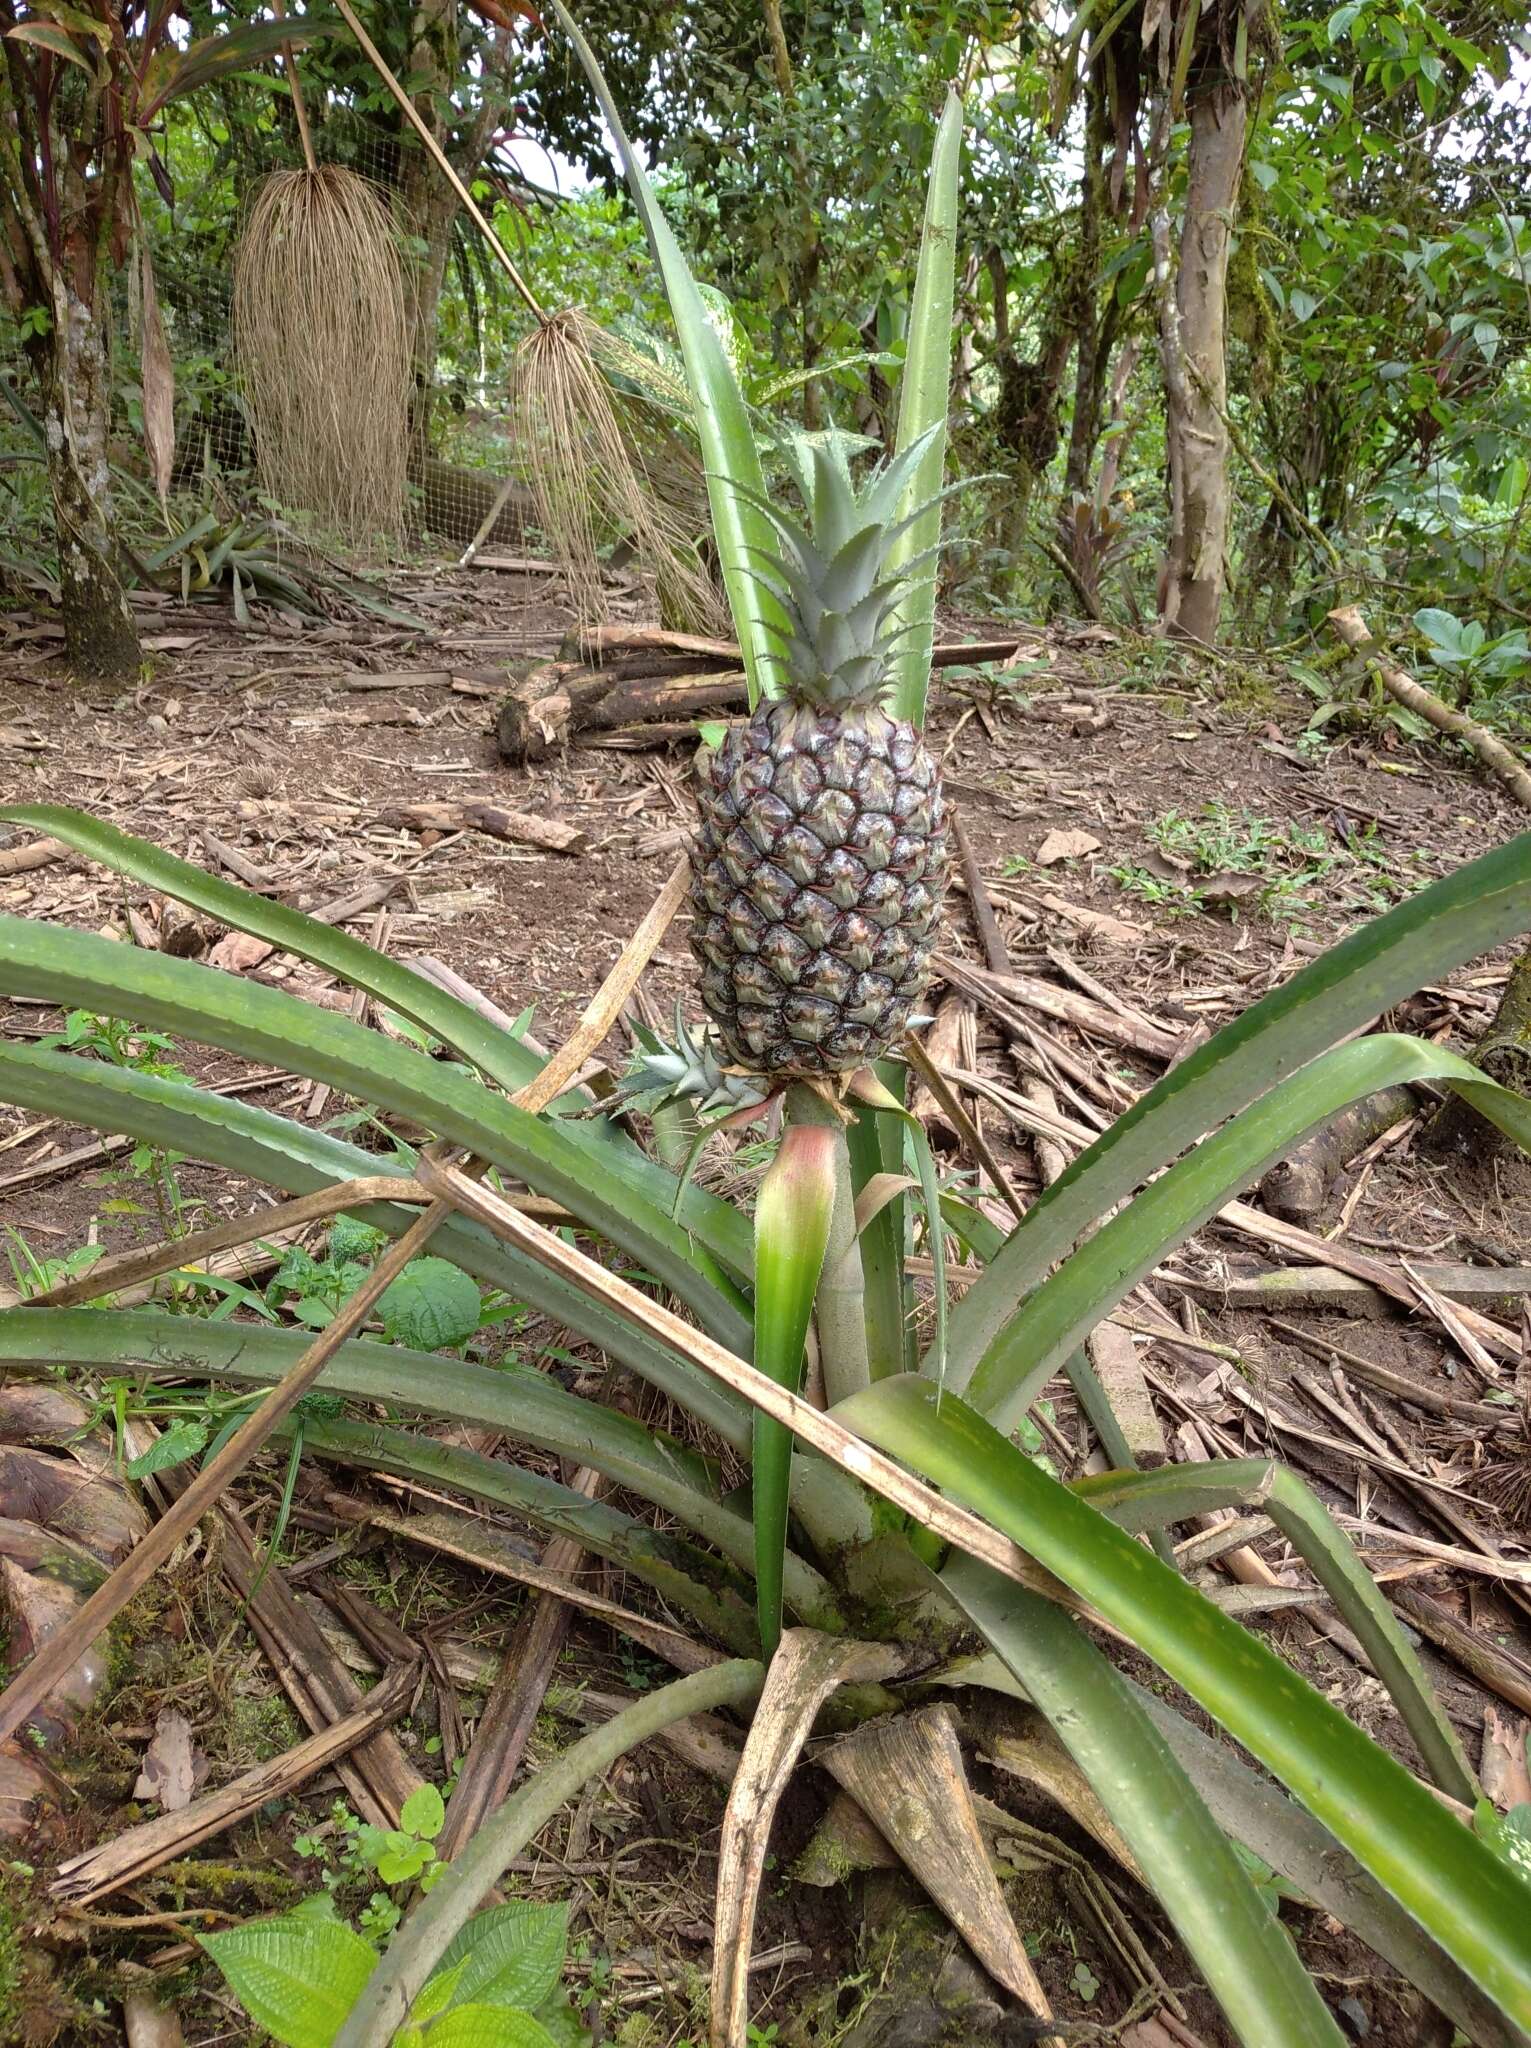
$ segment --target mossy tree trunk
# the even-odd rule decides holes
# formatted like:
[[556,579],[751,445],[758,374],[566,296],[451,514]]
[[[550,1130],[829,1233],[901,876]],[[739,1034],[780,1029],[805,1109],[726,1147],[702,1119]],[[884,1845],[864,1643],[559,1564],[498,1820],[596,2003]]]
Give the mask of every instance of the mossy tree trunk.
[[1158,273],[1171,503],[1171,535],[1161,606],[1163,624],[1169,633],[1211,645],[1217,639],[1231,506],[1225,337],[1228,263],[1242,172],[1247,123],[1247,96],[1244,84],[1212,65],[1187,97],[1190,131],[1184,211],[1172,289],[1163,215],[1156,224],[1155,260]]
[[60,63],[46,92],[23,47],[0,37],[12,136],[0,149],[0,293],[11,314],[34,330],[33,358],[40,371],[46,466],[54,506],[66,651],[77,674],[120,682],[134,679],[142,655],[117,563],[110,470],[112,392],[110,275],[128,254],[131,162],[111,63]]
[[1104,58],[1088,72],[1084,160],[1080,188],[1080,226],[1077,268],[1073,289],[1076,300],[1077,347],[1074,401],[1063,488],[1063,507],[1087,490],[1101,428],[1102,401],[1120,318],[1114,275],[1097,291],[1102,264],[1102,233],[1109,205],[1108,179],[1104,156],[1110,141],[1109,105]]
[[44,416],[48,474],[55,515],[63,621],[70,664],[83,677],[129,682],[137,677],[142,656],[137,632],[116,562],[109,453],[112,396],[108,296],[104,265],[86,226],[69,234],[54,282],[54,321],[47,365]]

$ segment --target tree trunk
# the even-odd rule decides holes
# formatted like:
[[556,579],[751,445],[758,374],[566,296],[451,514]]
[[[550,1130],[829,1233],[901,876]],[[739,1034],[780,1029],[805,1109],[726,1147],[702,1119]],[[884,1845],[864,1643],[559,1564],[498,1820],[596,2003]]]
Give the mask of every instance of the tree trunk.
[[109,303],[96,249],[81,233],[77,246],[67,247],[54,279],[54,321],[47,367],[44,416],[48,475],[54,506],[67,656],[79,676],[124,681],[136,679],[142,657],[137,632],[117,567],[112,523],[109,454],[111,387],[108,330],[97,310]]
[[1101,399],[1114,328],[1115,278],[1108,279],[1097,303],[1097,282],[1101,267],[1101,233],[1107,206],[1107,184],[1104,154],[1110,138],[1104,61],[1090,69],[1084,155],[1080,192],[1080,225],[1076,280],[1072,287],[1077,323],[1077,350],[1074,406],[1064,479],[1063,502],[1065,511],[1074,498],[1086,492],[1100,428]]
[[1171,497],[1171,543],[1163,584],[1162,619],[1169,633],[1211,644],[1216,640],[1223,587],[1230,507],[1225,344],[1226,286],[1231,230],[1237,204],[1248,113],[1243,88],[1221,75],[1210,79],[1191,96],[1187,191],[1174,289],[1167,288],[1167,223],[1156,221],[1155,256],[1159,279]]

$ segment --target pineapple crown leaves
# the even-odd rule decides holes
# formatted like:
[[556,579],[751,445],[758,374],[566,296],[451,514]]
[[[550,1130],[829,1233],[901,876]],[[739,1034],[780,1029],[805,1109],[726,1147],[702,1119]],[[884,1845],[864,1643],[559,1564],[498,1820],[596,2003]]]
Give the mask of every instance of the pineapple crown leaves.
[[935,563],[939,546],[891,569],[888,558],[897,541],[927,510],[963,485],[948,486],[900,517],[899,506],[922,457],[938,430],[934,427],[856,486],[848,460],[863,438],[839,433],[791,436],[782,451],[804,503],[806,521],[791,516],[748,487],[736,487],[769,520],[779,543],[775,549],[749,548],[755,561],[748,571],[780,604],[786,623],[764,622],[779,646],[774,658],[786,666],[791,692],[817,701],[858,703],[873,700],[883,684],[892,650],[910,627],[891,624],[908,589]]
[[695,1033],[688,1028],[678,1003],[674,1019],[674,1045],[670,1045],[641,1023],[634,1022],[635,1058],[619,1083],[617,1094],[623,1107],[646,1113],[678,1101],[695,1101],[702,1116],[713,1120],[760,1108],[769,1094],[755,1079],[725,1065],[714,1036],[706,1027]]

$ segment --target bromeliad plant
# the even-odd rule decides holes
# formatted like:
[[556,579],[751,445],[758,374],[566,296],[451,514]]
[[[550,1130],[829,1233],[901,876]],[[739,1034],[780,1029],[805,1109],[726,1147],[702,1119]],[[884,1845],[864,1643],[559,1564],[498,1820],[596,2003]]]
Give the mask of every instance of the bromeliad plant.
[[[949,1193],[936,1206],[982,1271],[920,1356],[907,1267],[909,1130],[891,1060],[933,921],[939,800],[918,737],[928,673],[960,128],[953,103],[937,136],[897,459],[859,489],[834,443],[811,451],[804,523],[773,507],[728,357],[607,100],[606,109],[670,291],[705,446],[720,560],[758,704],[704,770],[704,849],[695,884],[706,1003],[720,1037],[648,1052],[647,1101],[695,1085],[719,1111],[750,1110],[785,1081],[786,1134],[753,1219],[661,1163],[518,1041],[395,959],[82,815],[42,806],[4,810],[132,878],[329,970],[451,1049],[445,1061],[274,988],[65,928],[0,917],[0,993],[83,1007],[294,1070],[438,1134],[410,1175],[332,1136],[187,1082],[0,1041],[0,1099],[201,1158],[434,1251],[644,1379],[690,1417],[704,1449],[567,1391],[548,1376],[348,1338],[342,1308],[322,1384],[362,1412],[303,1420],[308,1453],[448,1487],[578,1541],[650,1586],[730,1656],[644,1698],[523,1787],[452,1862],[364,1982],[334,2039],[345,2048],[390,2040],[504,1865],[590,1773],[676,1715],[748,1701],[790,1669],[780,1626],[902,1643],[930,1687],[981,1684],[1030,1697],[1074,1756],[1244,2043],[1333,2048],[1343,2036],[1234,1849],[1239,1840],[1351,1927],[1481,2045],[1511,2048],[1531,2029],[1531,1886],[1472,1824],[1479,1788],[1405,1635],[1355,1554],[1302,1482],[1264,1459],[1062,1484],[1009,1440],[1052,1375],[1069,1372],[1105,1441],[1120,1441],[1080,1347],[1144,1274],[1300,1137],[1356,1099],[1400,1079],[1441,1083],[1528,1145],[1531,1108],[1446,1051],[1389,1033],[1340,1043],[1410,992],[1531,925],[1531,837],[1494,852],[1355,933],[1174,1068],[1005,1235]],[[1392,1757],[1137,1538],[1233,1504],[1257,1504],[1302,1555],[1363,1645],[1409,1733],[1419,1776]],[[71,1304],[102,1293],[99,1274],[0,1316],[0,1361],[77,1372],[304,1387],[315,1369],[307,1333]],[[670,1533],[528,1469],[444,1445],[398,1414],[476,1424],[591,1467],[666,1518]],[[1086,1628],[1096,1621],[1148,1656],[1271,1775],[1260,1776],[1114,1668]],[[526,1189],[576,1216],[582,1245],[541,1227],[516,1205]],[[797,1394],[811,1327],[832,1412]],[[749,1508],[731,1492],[712,1448],[752,1463]],[[0,1701],[0,1734],[16,1726],[27,1673]],[[897,1710],[897,1694],[863,1686],[858,1711]],[[491,1170],[478,1180],[442,1162],[457,1147]],[[256,1448],[259,1416],[219,1456]],[[617,1276],[602,1250],[641,1270],[643,1286]]]

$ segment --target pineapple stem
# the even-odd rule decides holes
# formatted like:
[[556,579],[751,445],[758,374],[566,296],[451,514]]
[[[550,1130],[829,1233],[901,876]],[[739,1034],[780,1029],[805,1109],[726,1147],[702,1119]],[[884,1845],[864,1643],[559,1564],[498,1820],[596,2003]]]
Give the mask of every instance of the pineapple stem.
[[815,1300],[815,1318],[827,1404],[831,1406],[871,1384],[865,1315],[865,1290],[860,1245],[854,1218],[854,1191],[843,1116],[810,1086],[798,1084],[788,1090],[784,1111],[788,1123],[827,1125],[834,1129],[835,1196],[823,1268]]

